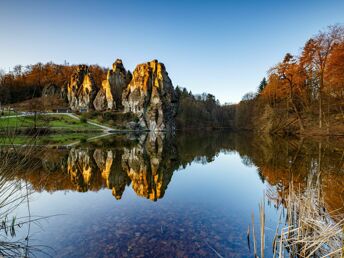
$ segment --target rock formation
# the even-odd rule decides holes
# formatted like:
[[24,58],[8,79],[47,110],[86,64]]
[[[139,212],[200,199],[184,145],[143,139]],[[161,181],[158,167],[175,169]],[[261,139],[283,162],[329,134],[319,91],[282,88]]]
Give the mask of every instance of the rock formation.
[[44,87],[42,91],[42,96],[44,97],[53,96],[57,96],[61,97],[62,92],[60,87],[55,84],[51,83],[50,83],[45,86]]
[[121,109],[122,107],[122,93],[129,83],[132,77],[130,71],[127,72],[124,67],[121,59],[117,59],[113,64],[111,69],[107,72],[107,79],[102,82],[102,86],[96,97],[94,101],[94,106],[96,110],[101,111],[108,109],[108,110]]
[[50,84],[45,85],[42,91],[42,100],[43,100],[42,104],[44,105],[44,109],[48,110],[52,110],[56,109],[57,110],[63,108],[61,109],[66,109],[68,105],[68,103],[66,91],[66,87],[62,87],[57,85],[53,83],[48,83]]
[[77,69],[72,76],[70,81],[67,86],[67,96],[70,108],[75,111],[79,110],[83,110],[88,111],[89,109],[93,109],[93,101],[96,95],[97,90],[93,79],[91,74],[88,69],[88,66],[84,65],[79,65]]
[[124,107],[124,112],[132,112],[138,116],[140,126],[151,131],[173,131],[175,128],[175,120],[174,120],[176,113],[178,100],[174,88],[166,70],[164,64],[160,63],[156,60],[139,65],[135,68],[131,82],[123,92],[122,99],[122,103]]

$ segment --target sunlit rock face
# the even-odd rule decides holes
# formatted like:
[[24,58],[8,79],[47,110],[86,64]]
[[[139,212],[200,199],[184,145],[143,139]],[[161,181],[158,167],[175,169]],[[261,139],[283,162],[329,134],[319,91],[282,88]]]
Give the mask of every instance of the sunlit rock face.
[[129,85],[123,92],[122,99],[122,103],[124,107],[124,112],[132,112],[138,116],[140,126],[151,131],[171,131],[175,130],[175,117],[178,103],[176,94],[174,88],[166,70],[164,64],[160,63],[156,60],[138,65],[133,72],[133,77]]
[[93,108],[93,102],[95,98],[97,90],[94,81],[90,72],[89,71],[88,66],[84,65],[79,65],[77,69],[73,74],[67,86],[67,97],[70,108],[75,111],[78,110],[83,110],[87,111]]
[[101,90],[98,93],[94,101],[94,105],[95,109],[99,111],[103,111],[107,109],[109,110],[120,109],[122,108],[122,93],[129,83],[132,77],[130,71],[127,72],[124,67],[121,59],[117,59],[113,64],[111,69],[108,71],[106,80],[103,81]]

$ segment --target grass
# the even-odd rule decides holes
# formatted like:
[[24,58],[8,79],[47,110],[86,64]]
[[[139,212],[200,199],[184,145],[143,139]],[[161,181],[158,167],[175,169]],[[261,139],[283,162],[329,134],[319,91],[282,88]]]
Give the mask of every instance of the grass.
[[53,134],[42,136],[34,137],[34,138],[23,135],[18,135],[15,137],[0,136],[0,145],[16,145],[23,144],[36,145],[34,144],[41,145],[63,145],[72,143],[78,141],[83,141],[88,139],[89,138],[99,135],[100,134],[95,133],[86,132],[82,133],[78,133],[58,134]]
[[116,111],[99,112],[95,111],[92,111],[87,113],[83,113],[80,117],[89,121],[111,127],[115,127],[119,129],[127,129],[127,123],[133,121],[137,122],[139,120],[138,119],[134,114],[130,113],[124,113]]
[[36,120],[34,116],[17,117],[5,118],[0,119],[0,128],[12,129],[29,128],[33,128],[36,123],[36,127],[47,127],[54,130],[68,130],[77,131],[100,130],[100,128],[94,125],[89,124],[85,122],[75,119],[66,115],[38,115]]
[[[88,124],[86,120],[79,120],[67,115],[53,115],[37,115],[37,117],[31,116],[21,116],[0,119],[0,145],[17,145],[21,144],[38,145],[63,145],[72,143],[78,141],[83,141],[100,134],[104,130],[96,125]],[[36,126],[38,128],[48,128],[49,130],[41,135],[27,135],[28,130],[30,130]]]
[[0,112],[0,117],[5,116],[9,116],[18,115],[18,113],[14,111],[8,110],[3,110],[1,111]]

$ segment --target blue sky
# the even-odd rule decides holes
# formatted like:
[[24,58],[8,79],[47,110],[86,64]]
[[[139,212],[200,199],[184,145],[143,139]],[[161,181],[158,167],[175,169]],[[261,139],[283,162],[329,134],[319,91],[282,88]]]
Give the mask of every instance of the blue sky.
[[51,61],[62,64],[66,59],[70,64],[87,63],[110,67],[116,58],[121,58],[126,68],[132,71],[137,64],[154,59],[164,63],[174,84],[188,88],[194,93],[208,92],[213,94],[222,102],[238,102],[246,92],[254,91],[270,67],[282,59],[286,52],[297,54],[307,39],[329,25],[344,22],[344,1],[337,0],[311,1],[201,1],[150,1],[47,1],[40,0],[30,1],[0,0],[0,68],[7,70],[17,64],[25,65],[34,63]]

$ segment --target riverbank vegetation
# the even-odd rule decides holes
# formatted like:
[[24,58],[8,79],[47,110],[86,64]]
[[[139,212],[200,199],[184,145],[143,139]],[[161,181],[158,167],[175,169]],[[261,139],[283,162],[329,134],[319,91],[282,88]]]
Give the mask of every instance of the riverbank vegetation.
[[[291,180],[285,189],[279,189],[273,186],[269,186],[267,194],[268,203],[273,204],[279,211],[279,220],[275,230],[275,234],[272,245],[273,247],[273,257],[343,257],[344,225],[344,220],[343,213],[338,213],[338,210],[330,212],[327,210],[320,181],[320,174],[310,174],[307,179],[306,186],[303,190],[297,186]],[[259,214],[260,238],[259,244],[260,248],[260,256],[264,258],[265,250],[265,246],[264,242],[265,236],[265,208],[260,204]],[[254,256],[257,257],[258,252],[256,247],[257,243],[256,236],[254,229],[254,220],[251,220],[253,224],[248,228],[248,245],[252,239],[254,247]]]
[[214,95],[205,93],[199,95],[195,95],[188,91],[184,88],[182,89],[177,86],[176,91],[179,97],[179,107],[176,119],[177,128],[182,130],[195,129],[222,129],[226,128],[229,129],[233,127],[233,121],[234,111],[231,105],[221,105]]
[[88,123],[82,119],[73,118],[66,115],[62,115],[56,114],[52,115],[38,114],[31,114],[29,115],[5,117],[0,119],[0,132],[3,131],[12,130],[23,133],[32,131],[36,131],[39,129],[45,129],[50,131],[69,132],[73,132],[98,131],[101,129],[94,125]]
[[[30,198],[34,192],[33,187],[24,180],[17,180],[18,173],[22,172],[24,168],[36,169],[36,163],[32,162],[31,156],[35,151],[39,156],[38,150],[32,147],[24,148],[16,148],[12,147],[6,148],[2,147],[0,151],[0,221],[1,225],[0,230],[0,255],[3,257],[31,257],[34,252],[46,255],[50,255],[46,251],[44,246],[34,246],[30,244],[32,235],[31,228],[31,224],[37,223],[44,218],[36,215],[32,215],[30,209]],[[20,207],[25,212],[19,216],[17,213]],[[22,178],[26,176],[21,173]]]
[[235,106],[235,128],[238,130],[242,129],[253,130],[276,134],[301,134],[324,135],[344,135],[344,27],[337,25],[328,27],[326,31],[321,31],[305,43],[299,55],[287,53],[282,61],[269,70],[267,79],[263,79],[256,92],[246,94],[239,104]]
[[0,118],[0,145],[4,145],[9,146],[22,144],[29,145],[64,145],[85,140],[100,135],[104,133],[104,129],[94,124],[88,123],[87,119],[83,117],[70,116],[65,114],[28,114],[24,115],[19,115]]

